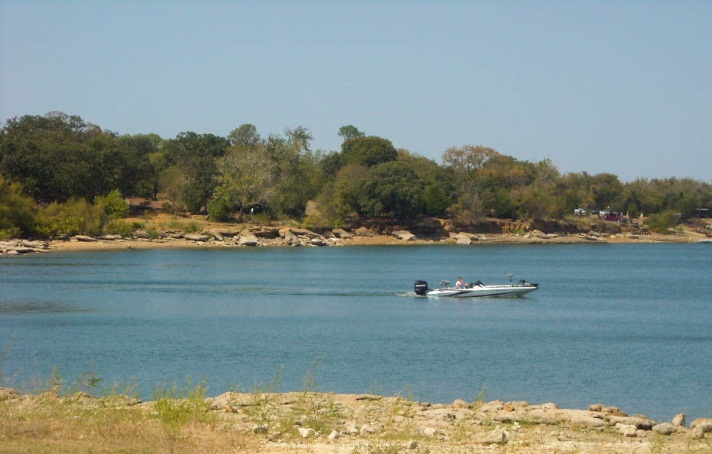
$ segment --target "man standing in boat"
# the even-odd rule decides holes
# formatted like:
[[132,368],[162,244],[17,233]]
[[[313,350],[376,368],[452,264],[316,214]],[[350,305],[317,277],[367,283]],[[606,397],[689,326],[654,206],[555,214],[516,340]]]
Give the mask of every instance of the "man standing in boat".
[[462,277],[458,277],[458,279],[456,283],[456,288],[460,289],[464,289],[465,288],[465,284]]

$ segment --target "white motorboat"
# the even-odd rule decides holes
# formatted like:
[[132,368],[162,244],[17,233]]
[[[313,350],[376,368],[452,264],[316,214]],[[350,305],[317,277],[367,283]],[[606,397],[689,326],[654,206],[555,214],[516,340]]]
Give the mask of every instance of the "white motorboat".
[[420,296],[437,297],[465,298],[482,297],[519,297],[539,289],[539,283],[531,283],[521,279],[518,283],[511,283],[513,275],[509,275],[510,279],[510,283],[506,284],[497,284],[487,285],[479,281],[474,283],[466,284],[464,288],[459,288],[450,285],[450,281],[441,281],[441,288],[430,289],[427,282],[422,280],[416,280],[414,286],[415,293]]

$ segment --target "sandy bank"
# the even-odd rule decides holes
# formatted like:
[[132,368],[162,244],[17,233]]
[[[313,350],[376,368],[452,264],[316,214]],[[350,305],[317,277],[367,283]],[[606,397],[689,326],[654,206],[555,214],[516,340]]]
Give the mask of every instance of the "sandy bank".
[[[671,235],[650,234],[646,235],[628,235],[624,234],[606,235],[596,237],[580,235],[551,235],[547,237],[540,237],[531,235],[489,234],[480,235],[468,245],[461,245],[464,247],[491,244],[637,244],[664,243],[693,243],[709,240],[707,236],[693,232],[686,232],[681,234]],[[47,251],[94,251],[131,249],[206,248],[255,247],[289,247],[280,239],[260,240],[256,246],[240,246],[234,238],[226,238],[219,240],[212,238],[207,241],[193,241],[180,238],[154,239],[125,239],[84,241],[73,239],[51,241],[47,243]],[[457,240],[452,238],[435,240],[423,239],[403,240],[391,235],[365,235],[344,239],[328,239],[325,243],[329,246],[393,246],[430,245],[457,244]]]

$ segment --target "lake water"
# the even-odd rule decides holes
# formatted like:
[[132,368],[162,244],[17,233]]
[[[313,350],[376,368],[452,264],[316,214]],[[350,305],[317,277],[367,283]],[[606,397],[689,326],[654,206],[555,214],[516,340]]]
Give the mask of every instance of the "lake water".
[[[305,377],[314,377],[317,390],[350,393],[401,394],[416,400],[447,403],[459,398],[472,401],[485,389],[485,399],[526,400],[531,403],[554,402],[563,407],[582,408],[599,402],[664,421],[683,411],[689,419],[712,416],[712,246],[700,244],[637,244],[629,245],[536,245],[420,246],[142,250],[52,254],[0,258],[0,368],[5,384],[22,389],[47,380],[56,367],[68,386],[90,370],[102,378],[101,386],[137,384],[142,399],[152,399],[154,385],[205,379],[211,396],[236,388],[247,393],[258,387],[284,391],[305,389]],[[508,272],[541,285],[539,290],[523,298],[462,300],[415,297],[412,286],[415,279],[425,279],[434,287],[443,279],[455,280],[461,274],[467,281],[506,282]]]

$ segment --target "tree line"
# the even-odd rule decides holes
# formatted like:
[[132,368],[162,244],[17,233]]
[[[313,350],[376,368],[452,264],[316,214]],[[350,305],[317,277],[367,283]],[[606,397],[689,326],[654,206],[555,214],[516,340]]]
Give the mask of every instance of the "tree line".
[[128,212],[124,198],[135,197],[165,201],[164,209],[176,213],[204,213],[214,221],[240,221],[246,212],[257,213],[269,219],[296,219],[312,227],[340,227],[355,219],[412,220],[422,216],[450,217],[457,227],[466,228],[487,217],[518,219],[528,218],[557,219],[569,215],[578,207],[626,212],[632,216],[669,212],[689,214],[697,208],[712,206],[712,185],[688,178],[640,179],[624,184],[615,174],[562,173],[548,160],[537,162],[520,161],[488,147],[469,145],[450,147],[443,152],[441,163],[395,147],[389,139],[368,135],[352,125],[342,126],[337,133],[343,140],[340,151],[312,150],[313,135],[306,127],[287,128],[280,134],[261,135],[253,124],[241,124],[225,137],[186,131],[166,140],[155,134],[122,135],[83,121],[79,116],[55,112],[39,116],[27,115],[6,120],[0,132],[0,236],[51,236],[60,233],[97,233]]

